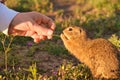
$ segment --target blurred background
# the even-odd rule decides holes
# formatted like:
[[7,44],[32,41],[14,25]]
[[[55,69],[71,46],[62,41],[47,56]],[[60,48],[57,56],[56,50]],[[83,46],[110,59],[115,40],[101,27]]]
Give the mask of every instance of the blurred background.
[[30,11],[37,11],[41,13],[45,14],[51,17],[55,20],[56,24],[58,21],[58,24],[63,25],[65,25],[61,27],[66,27],[73,24],[73,25],[84,26],[88,29],[90,30],[94,30],[95,28],[95,36],[97,37],[102,36],[102,34],[108,30],[110,32],[114,32],[118,31],[119,33],[120,27],[120,17],[119,19],[120,11],[120,1],[118,0],[84,0],[7,0],[6,5],[11,8],[12,8],[17,11],[23,12]]

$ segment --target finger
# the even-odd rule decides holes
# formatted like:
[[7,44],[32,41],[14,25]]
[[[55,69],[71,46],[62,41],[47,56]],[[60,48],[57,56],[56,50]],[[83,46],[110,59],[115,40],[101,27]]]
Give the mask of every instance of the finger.
[[31,37],[35,40],[33,41],[37,43],[40,42],[42,40],[44,40],[48,37],[41,35],[39,35],[35,33],[36,34],[31,35]]
[[26,31],[23,31],[14,29],[11,33],[8,33],[14,35],[15,36],[19,35],[20,36],[24,36],[26,33]]
[[41,19],[36,19],[35,17],[34,21],[39,25],[41,24]]
[[34,39],[34,42],[38,43],[38,42],[42,41],[41,40],[37,34],[34,34],[30,36]]
[[25,31],[32,30],[32,27],[36,22],[31,19],[27,20],[29,21],[25,21],[13,27],[15,28],[12,28],[16,30]]
[[34,32],[35,30],[38,35],[42,35],[46,36],[54,34],[53,33],[53,31],[52,30],[47,28],[43,25],[40,25],[36,24],[31,28],[33,28]]
[[56,26],[54,22],[50,22],[49,20],[48,24],[52,30],[55,30]]
[[39,38],[35,38],[34,41],[35,43],[39,43],[41,40]]
[[48,39],[52,39],[52,35],[48,35],[47,37]]
[[46,16],[47,17],[42,17],[42,23],[49,25],[46,27],[48,27],[53,30],[54,30],[56,26],[55,25],[54,21],[50,18]]
[[43,35],[40,36],[41,40],[45,40],[47,37]]
[[[47,37],[48,39],[51,39],[52,38],[53,31],[52,32],[47,32],[47,34],[45,35],[45,37]],[[45,28],[49,30],[48,28],[46,28],[46,26],[44,24],[41,24],[42,27],[45,29]],[[51,31],[51,30],[50,31]],[[44,35],[43,36],[44,36]]]
[[26,36],[31,36],[36,33],[33,31],[28,31],[23,35]]
[[38,38],[34,38],[34,42],[38,43],[39,42],[42,40],[45,40],[46,38],[46,36],[41,36]]
[[40,24],[42,23],[48,25],[47,27],[53,30],[54,30],[56,26],[55,25],[54,21],[50,18],[42,14],[38,13],[37,16],[36,15],[33,19],[37,22],[35,23]]

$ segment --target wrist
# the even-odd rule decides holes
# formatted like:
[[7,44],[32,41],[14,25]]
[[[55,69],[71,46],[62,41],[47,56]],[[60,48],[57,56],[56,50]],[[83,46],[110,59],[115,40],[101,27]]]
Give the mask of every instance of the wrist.
[[12,19],[19,13],[15,11],[6,7],[4,4],[0,3],[0,29],[3,33],[8,34],[8,29],[10,24],[12,20]]

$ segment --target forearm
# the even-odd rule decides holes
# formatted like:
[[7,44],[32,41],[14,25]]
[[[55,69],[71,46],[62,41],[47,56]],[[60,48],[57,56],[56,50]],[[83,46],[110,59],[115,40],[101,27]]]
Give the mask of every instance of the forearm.
[[6,34],[8,34],[8,28],[12,20],[12,19],[19,13],[15,11],[6,7],[4,4],[0,3],[0,31],[1,31]]
[[3,3],[7,0],[0,0],[1,3]]

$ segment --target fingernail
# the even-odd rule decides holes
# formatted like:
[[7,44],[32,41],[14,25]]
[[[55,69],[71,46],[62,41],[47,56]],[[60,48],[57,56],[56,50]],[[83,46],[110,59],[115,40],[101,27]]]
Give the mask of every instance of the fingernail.
[[53,31],[52,30],[48,30],[47,34],[50,35],[54,34],[53,33]]
[[54,30],[56,26],[55,26],[54,22],[51,27],[52,30]]
[[35,44],[36,43],[39,43],[40,41],[40,39],[34,39]]
[[51,36],[46,37],[49,39],[50,39],[53,37]]

